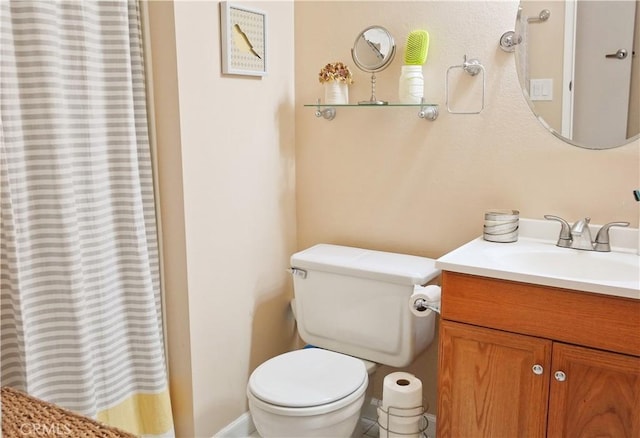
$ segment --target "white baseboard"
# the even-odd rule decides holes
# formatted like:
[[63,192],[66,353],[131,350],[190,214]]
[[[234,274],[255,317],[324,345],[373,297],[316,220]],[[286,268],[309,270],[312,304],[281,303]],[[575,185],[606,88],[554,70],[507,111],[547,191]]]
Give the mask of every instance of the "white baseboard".
[[252,435],[256,430],[249,411],[247,411],[231,423],[215,434],[213,438],[246,438]]

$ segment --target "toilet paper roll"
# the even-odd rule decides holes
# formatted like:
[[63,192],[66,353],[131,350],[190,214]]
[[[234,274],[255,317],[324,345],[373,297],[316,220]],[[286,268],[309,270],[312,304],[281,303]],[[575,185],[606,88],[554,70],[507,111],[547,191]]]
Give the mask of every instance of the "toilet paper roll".
[[430,315],[432,310],[440,314],[441,290],[440,286],[434,285],[428,285],[425,287],[417,285],[414,287],[414,291],[409,300],[409,306],[412,313],[419,317],[424,317]]
[[417,408],[422,406],[422,382],[412,374],[404,372],[396,372],[386,375],[383,381],[383,387],[382,408],[387,411],[389,407],[396,408]]
[[422,382],[412,374],[404,372],[394,372],[384,377],[383,384],[382,406],[378,410],[378,422],[380,426],[381,437],[383,432],[389,436],[395,436],[418,437],[423,412],[422,403]]

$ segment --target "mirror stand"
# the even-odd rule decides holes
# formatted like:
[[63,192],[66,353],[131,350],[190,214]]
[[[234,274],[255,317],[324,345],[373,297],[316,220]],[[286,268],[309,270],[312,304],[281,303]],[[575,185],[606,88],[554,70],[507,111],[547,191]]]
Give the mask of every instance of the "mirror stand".
[[384,28],[380,26],[370,26],[361,32],[357,37],[351,50],[352,58],[359,69],[366,72],[371,73],[371,96],[369,100],[357,102],[360,105],[388,105],[388,102],[380,100],[376,97],[376,77],[375,73],[384,70],[391,62],[395,55],[396,48],[394,40],[390,33]]
[[361,105],[388,105],[388,101],[382,101],[377,99],[375,92],[376,88],[376,77],[375,72],[371,72],[371,96],[369,100],[363,101],[359,101],[358,104]]

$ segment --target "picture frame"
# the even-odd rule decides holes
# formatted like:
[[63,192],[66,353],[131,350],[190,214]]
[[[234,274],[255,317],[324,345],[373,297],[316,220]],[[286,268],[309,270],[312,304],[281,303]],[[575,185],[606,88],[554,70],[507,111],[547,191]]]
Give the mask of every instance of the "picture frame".
[[221,33],[222,73],[233,75],[264,76],[267,72],[267,16],[265,12],[254,8],[250,8],[238,3],[224,1],[220,3]]

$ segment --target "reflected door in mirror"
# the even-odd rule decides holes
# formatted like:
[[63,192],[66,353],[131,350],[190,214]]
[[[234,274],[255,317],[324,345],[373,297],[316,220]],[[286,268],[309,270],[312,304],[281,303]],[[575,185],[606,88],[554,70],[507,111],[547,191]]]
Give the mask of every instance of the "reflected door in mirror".
[[575,49],[575,66],[573,84],[573,102],[572,133],[571,138],[578,143],[611,144],[624,144],[627,138],[628,125],[632,122],[629,117],[629,93],[631,81],[633,41],[634,32],[635,2],[631,1],[583,1],[576,4]]
[[[520,43],[516,45],[515,56],[517,71],[527,101],[536,116],[550,132],[570,144],[592,149],[606,149],[624,145],[639,137],[640,127],[640,70],[638,55],[631,55],[640,45],[640,8],[638,0],[544,0],[521,0],[515,27],[516,35]],[[539,20],[541,10],[549,10],[548,20]],[[619,50],[626,50],[626,56],[617,55]],[[541,83],[544,92],[540,98]]]

